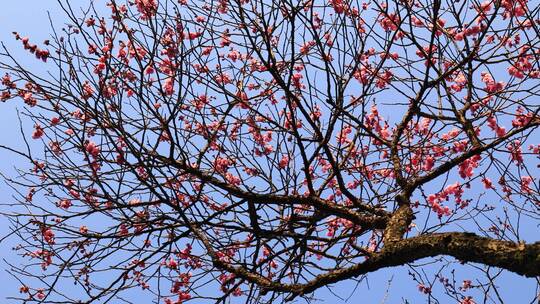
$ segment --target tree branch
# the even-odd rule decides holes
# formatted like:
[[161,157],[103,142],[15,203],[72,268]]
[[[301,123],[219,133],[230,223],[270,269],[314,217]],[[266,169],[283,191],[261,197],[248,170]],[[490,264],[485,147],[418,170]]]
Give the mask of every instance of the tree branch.
[[419,236],[387,244],[382,251],[363,263],[347,268],[339,269],[317,277],[302,287],[302,294],[310,293],[320,287],[388,267],[403,265],[424,258],[445,255],[451,256],[464,262],[472,262],[505,269],[526,277],[540,276],[540,242],[529,244],[510,242],[483,237],[470,233],[452,232]]

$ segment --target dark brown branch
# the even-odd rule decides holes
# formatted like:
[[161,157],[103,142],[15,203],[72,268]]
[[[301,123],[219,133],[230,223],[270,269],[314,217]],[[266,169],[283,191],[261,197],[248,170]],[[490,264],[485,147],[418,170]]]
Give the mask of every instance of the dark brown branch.
[[302,288],[303,293],[309,293],[320,287],[388,267],[403,265],[424,258],[445,255],[451,256],[463,262],[473,262],[505,269],[526,277],[540,276],[540,242],[528,244],[497,240],[480,236],[470,233],[456,233],[446,233],[425,235],[399,241],[386,246],[380,254],[375,255],[365,262],[351,267],[337,270],[317,277]]

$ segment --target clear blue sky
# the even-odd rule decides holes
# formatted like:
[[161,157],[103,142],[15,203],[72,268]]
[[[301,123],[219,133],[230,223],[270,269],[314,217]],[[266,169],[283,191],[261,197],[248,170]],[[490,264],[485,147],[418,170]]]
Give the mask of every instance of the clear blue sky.
[[[29,67],[42,69],[43,65],[37,65],[35,61],[23,51],[19,44],[14,41],[11,31],[16,31],[29,36],[35,41],[42,41],[49,38],[50,28],[47,11],[49,11],[55,23],[59,25],[63,23],[64,18],[55,0],[3,0],[0,9],[0,40],[21,59],[23,63],[27,63]],[[408,299],[410,303],[426,303],[426,298],[417,291],[416,284],[407,276],[407,267],[401,267],[379,271],[370,275],[368,280],[359,284],[348,303],[405,303],[404,299]],[[499,282],[506,303],[529,303],[534,295],[535,284],[534,280],[525,280],[513,274],[505,274]],[[0,288],[0,303],[11,303],[5,297],[17,294],[19,283],[4,271],[10,267],[5,261],[16,263],[21,261],[10,248],[18,241],[14,238],[9,238],[0,244],[0,280],[3,284]],[[0,130],[0,144],[17,148],[23,145],[20,134],[16,110],[22,103],[12,103],[0,104],[1,109]],[[15,176],[14,166],[28,166],[25,162],[8,151],[0,150],[0,171],[7,176]],[[339,296],[345,298],[351,294],[357,285],[353,282],[346,282],[337,285],[333,290]],[[322,289],[315,295],[325,303],[344,303],[326,289]],[[6,203],[12,202],[13,191],[3,181],[0,187],[0,203]],[[8,232],[8,222],[4,217],[0,217],[0,232],[3,237]],[[469,267],[465,271],[457,272],[459,279],[473,270]],[[85,4],[88,0],[75,0],[70,2],[75,6]],[[392,277],[388,298],[385,298],[388,281]],[[455,303],[447,297],[440,303]],[[26,129],[31,128],[31,123],[26,120]],[[95,1],[102,4],[106,1]]]

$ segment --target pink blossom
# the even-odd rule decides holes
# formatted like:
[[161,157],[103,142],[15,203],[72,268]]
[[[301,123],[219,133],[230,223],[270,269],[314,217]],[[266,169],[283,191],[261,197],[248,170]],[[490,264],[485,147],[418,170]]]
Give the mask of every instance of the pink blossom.
[[530,184],[533,182],[533,178],[530,176],[523,176],[521,177],[520,188],[521,192],[525,193],[526,194],[530,194],[534,191],[530,188]]
[[283,169],[287,167],[289,163],[289,157],[287,155],[283,155],[283,156],[279,162],[280,163],[278,165],[280,169]]
[[147,20],[149,19],[156,14],[158,6],[158,5],[156,0],[135,0],[136,7],[138,11],[141,15],[141,20]]
[[44,130],[42,128],[39,124],[36,124],[35,127],[34,132],[33,130],[32,137],[33,139],[37,139],[41,138],[44,134]]

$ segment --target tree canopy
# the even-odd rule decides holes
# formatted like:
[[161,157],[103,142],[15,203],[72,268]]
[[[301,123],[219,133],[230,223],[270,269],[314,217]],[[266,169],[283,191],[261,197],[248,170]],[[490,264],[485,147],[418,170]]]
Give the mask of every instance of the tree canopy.
[[[399,1],[293,0],[179,0],[89,1],[81,8],[62,0],[58,1],[67,16],[65,27],[52,29],[49,41],[34,41],[29,33],[12,33],[22,48],[41,62],[46,74],[24,65],[5,47],[0,51],[1,101],[24,103],[22,123],[31,121],[34,130],[20,138],[28,143],[25,151],[3,146],[29,162],[31,169],[21,168],[20,176],[5,177],[21,195],[8,214],[24,264],[12,265],[11,271],[22,283],[16,299],[30,303],[138,303],[129,293],[130,289],[144,290],[156,303],[177,304],[201,300],[222,303],[276,303],[316,299],[318,289],[364,279],[379,269],[407,265],[412,279],[430,302],[473,304],[499,297],[490,268],[539,279],[540,273],[540,243],[536,237],[540,216],[539,182],[540,152],[540,25],[539,2],[523,0],[403,0]],[[455,281],[449,268],[476,267],[484,277]],[[432,292],[438,283],[445,292]]]

